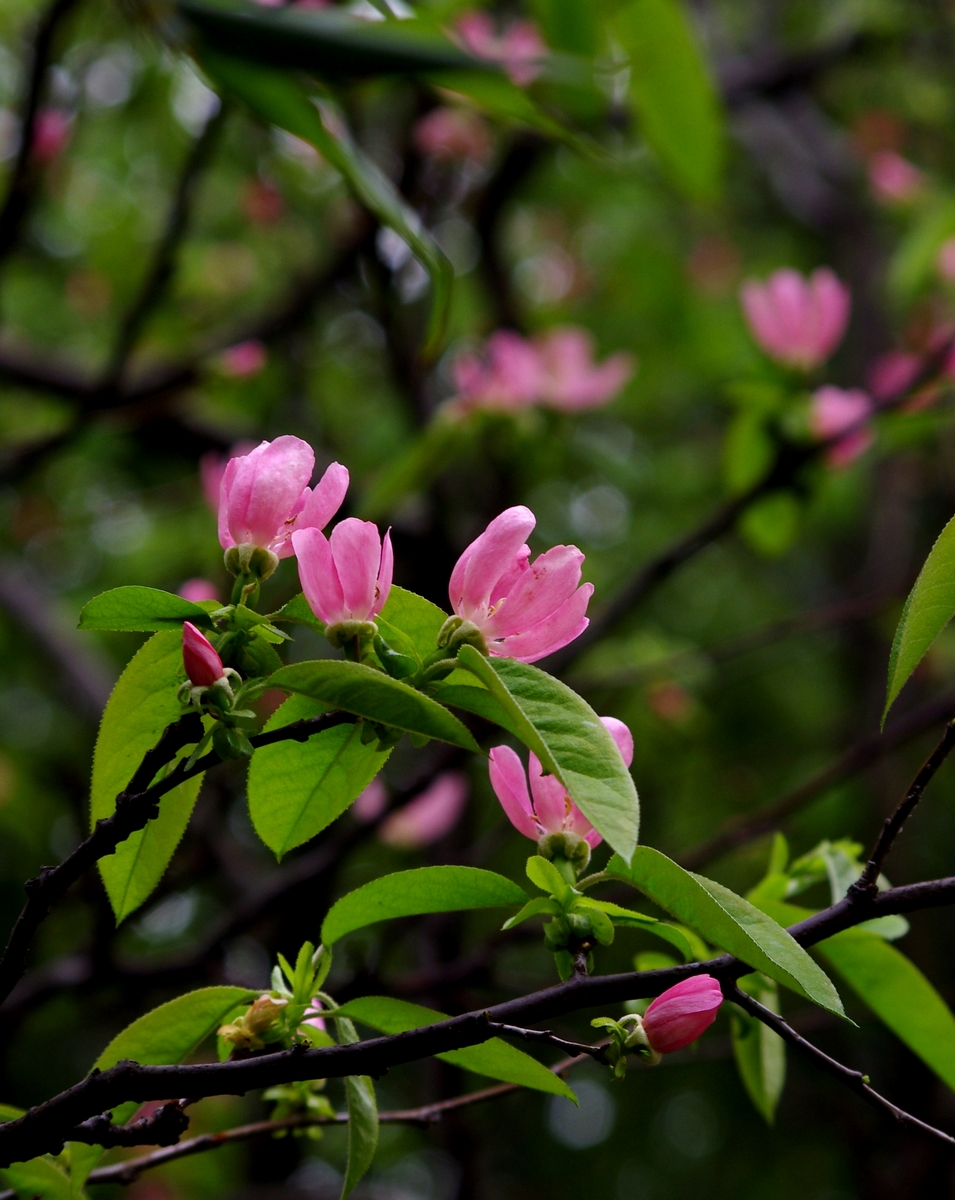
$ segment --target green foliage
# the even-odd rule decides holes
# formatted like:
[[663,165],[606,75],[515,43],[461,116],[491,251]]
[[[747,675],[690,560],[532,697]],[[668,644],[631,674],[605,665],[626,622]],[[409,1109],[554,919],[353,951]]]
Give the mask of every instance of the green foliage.
[[[774,1123],[776,1110],[785,1083],[786,1065],[785,1044],[778,1034],[740,1008],[734,1006],[731,1013],[731,1032],[735,1061],[745,1088],[755,1107],[770,1126]],[[778,992],[775,982],[759,974],[742,977],[738,985],[765,1007],[774,1012],[779,1013]]]
[[369,666],[348,661],[318,660],[289,665],[280,669],[270,679],[271,686],[310,697],[330,707],[342,709],[371,721],[408,733],[441,740],[468,750],[479,752],[479,747],[461,722],[433,699]]
[[[344,1200],[367,1172],[373,1160],[377,1146],[379,1126],[377,1103],[373,1080],[367,1076],[349,1076],[344,1080],[349,1117],[348,1128],[348,1152],[346,1169],[341,1196]],[[342,1017],[335,1020],[341,1044],[355,1043],[359,1040],[353,1024],[349,1019]]]
[[426,599],[393,584],[386,604],[376,620],[379,630],[393,650],[413,658],[420,665],[435,651],[438,632],[447,619],[447,614]]
[[[362,743],[362,726],[357,723],[337,725],[321,731],[303,742],[287,741],[261,747],[251,759],[248,780],[249,813],[257,833],[279,859],[290,850],[312,838],[339,816],[370,782],[388,759],[391,749],[380,750],[377,743]],[[320,713],[325,706],[304,696],[293,696],[282,705],[265,726],[268,731]]]
[[513,882],[493,872],[477,868],[460,866],[436,866],[394,873],[372,881],[341,898],[332,907],[324,919],[321,936],[324,945],[330,946],[348,933],[383,920],[428,913],[457,911],[524,903],[527,898],[524,892]]
[[[163,730],[183,714],[177,696],[177,688],[184,678],[180,633],[171,631],[156,633],[132,658],[113,690],[102,719],[94,753],[91,792],[91,825],[115,812],[116,799],[147,752],[156,744]],[[115,853],[99,861],[99,868],[118,924],[133,912],[152,894],[184,833],[203,779],[198,775],[175,788],[160,800],[159,816],[119,845]]]
[[486,659],[474,648],[465,644],[458,653],[461,666],[475,674],[506,712],[524,744],[536,754],[545,770],[559,778],[576,804],[613,849],[628,862],[636,845],[639,828],[639,802],[634,784],[614,741],[590,706],[570,688],[538,668],[509,659]]
[[[501,1081],[576,1100],[574,1092],[564,1081],[532,1057],[498,1038],[493,1038],[482,1044],[440,1054],[435,1057],[463,1069]],[[409,1002],[381,996],[367,996],[347,1003],[339,1011],[381,1033],[391,1035],[433,1024],[449,1019],[446,1014]]]
[[21,1163],[16,1163],[7,1168],[0,1169],[0,1177],[8,1187],[14,1190],[19,1200],[73,1200],[75,1194],[72,1188],[69,1176],[58,1163],[48,1157],[44,1156]]
[[110,590],[89,601],[80,612],[79,628],[87,630],[142,631],[148,632],[181,628],[183,622],[188,621],[200,628],[213,628],[207,608],[158,589],[138,586],[125,586]]

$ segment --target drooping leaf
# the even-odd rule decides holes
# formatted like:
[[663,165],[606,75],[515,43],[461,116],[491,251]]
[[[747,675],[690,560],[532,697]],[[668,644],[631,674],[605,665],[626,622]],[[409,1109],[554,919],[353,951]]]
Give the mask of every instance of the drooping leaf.
[[[286,741],[259,748],[251,759],[248,777],[249,812],[257,833],[279,859],[291,849],[311,839],[340,815],[378,773],[390,755],[390,748],[382,751],[377,742],[362,744],[360,724],[342,724],[321,731],[304,742]],[[326,707],[304,696],[293,696],[282,705],[264,727],[271,730],[320,713]]]
[[631,0],[619,13],[614,30],[630,57],[630,88],[644,136],[676,184],[694,199],[711,200],[719,193],[724,153],[724,137],[719,103],[694,31],[681,0]]
[[[367,1076],[350,1076],[345,1079],[346,1100],[349,1114],[348,1131],[348,1155],[341,1200],[345,1200],[370,1167],[377,1147],[379,1125],[376,1095],[372,1079]],[[345,1016],[335,1017],[335,1024],[341,1044],[355,1044],[359,1039],[352,1021]]]
[[620,859],[613,860],[609,869],[626,876],[642,892],[705,938],[778,982],[839,1016],[845,1016],[838,993],[822,969],[784,928],[746,900],[719,884],[687,871],[655,849],[641,845],[635,852],[629,872]]
[[944,528],[933,546],[905,603],[890,653],[886,702],[883,714],[883,722],[900,691],[935,640],[955,614],[955,517]]
[[439,703],[413,688],[366,665],[340,660],[316,660],[289,665],[274,673],[269,680],[271,686],[308,696],[325,704],[403,731],[437,739],[476,752],[481,750],[463,724]]
[[[751,1101],[770,1126],[774,1123],[775,1111],[785,1083],[786,1061],[785,1042],[762,1022],[734,1006],[731,1016],[731,1032],[734,1054],[738,1070]],[[775,982],[758,975],[744,976],[739,982],[739,986],[765,1007],[778,1014],[778,992]]]
[[[566,1083],[533,1057],[497,1037],[479,1045],[439,1054],[438,1058],[476,1074],[555,1095],[562,1095],[576,1102],[575,1094]],[[347,1002],[341,1011],[346,1015],[383,1034],[392,1035],[447,1020],[446,1014],[401,1000],[378,996],[368,996]]]
[[[146,752],[155,745],[164,729],[183,714],[176,692],[184,677],[181,633],[170,631],[156,633],[133,657],[114,688],[103,715],[94,753],[91,792],[91,824],[114,813],[116,798],[129,781]],[[122,921],[148,898],[161,878],[183,834],[198,795],[202,776],[198,776],[178,786],[160,800],[159,816],[119,845],[115,853],[100,860],[99,867],[117,922]]]
[[419,664],[435,650],[437,635],[449,615],[428,600],[393,584],[386,604],[376,620],[380,632],[392,649],[416,659]]
[[428,336],[423,352],[426,357],[434,357],[442,343],[449,313],[454,271],[447,257],[391,183],[351,140],[343,120],[330,122],[295,78],[279,70],[263,66],[205,47],[201,55],[202,66],[221,87],[233,93],[259,116],[312,144],[334,168],[340,172],[359,203],[386,225],[398,233],[431,277],[433,297]]
[[333,905],[323,921],[321,939],[325,946],[330,946],[348,933],[383,920],[428,913],[459,911],[526,903],[527,897],[521,888],[505,877],[483,869],[461,866],[434,866],[394,873],[372,881],[344,896]]
[[634,784],[614,740],[589,705],[567,686],[536,667],[504,658],[486,658],[467,644],[458,652],[460,665],[474,674],[507,712],[519,737],[540,760],[544,769],[556,776],[593,826],[624,859],[629,861],[637,842],[639,827],[639,802]]
[[184,621],[188,621],[200,628],[212,628],[212,623],[207,608],[162,590],[141,586],[123,586],[103,593],[89,601],[81,610],[78,628],[85,630],[139,631],[149,632],[174,629],[180,630]]

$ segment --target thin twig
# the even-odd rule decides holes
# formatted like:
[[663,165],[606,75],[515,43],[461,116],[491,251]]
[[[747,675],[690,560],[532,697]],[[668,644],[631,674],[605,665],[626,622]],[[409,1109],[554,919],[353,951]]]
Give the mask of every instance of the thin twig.
[[547,1044],[566,1051],[572,1051],[577,1055],[587,1055],[602,1064],[606,1064],[605,1045],[594,1045],[570,1041],[555,1035],[552,1031],[538,1030],[492,1021],[488,1013],[489,1027],[497,1033],[527,1041]]

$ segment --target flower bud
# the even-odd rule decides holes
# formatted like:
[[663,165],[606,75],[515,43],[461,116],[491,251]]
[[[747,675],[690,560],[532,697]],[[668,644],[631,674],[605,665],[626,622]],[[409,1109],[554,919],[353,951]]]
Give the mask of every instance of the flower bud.
[[661,1054],[672,1053],[685,1047],[700,1037],[715,1019],[723,998],[719,983],[714,977],[707,975],[696,975],[679,983],[664,992],[651,1003],[643,1017],[642,1025],[650,1048]]
[[224,669],[221,659],[213,646],[199,630],[190,622],[185,622],[183,626],[183,661],[186,674],[193,687],[211,687],[224,679]]
[[220,1027],[217,1035],[224,1040],[230,1042],[238,1049],[247,1051],[264,1048],[265,1042],[262,1037],[274,1024],[288,1004],[288,1000],[265,993],[257,998],[244,1014],[231,1023]]

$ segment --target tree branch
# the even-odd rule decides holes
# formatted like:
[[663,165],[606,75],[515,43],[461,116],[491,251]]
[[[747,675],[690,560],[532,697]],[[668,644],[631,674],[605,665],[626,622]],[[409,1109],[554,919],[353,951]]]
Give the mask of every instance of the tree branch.
[[493,1022],[487,1013],[490,1027],[496,1033],[530,1042],[544,1043],[566,1051],[573,1051],[575,1055],[591,1057],[600,1064],[606,1065],[606,1042],[596,1045],[575,1042],[564,1039],[547,1030],[536,1030],[508,1024]]

